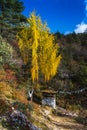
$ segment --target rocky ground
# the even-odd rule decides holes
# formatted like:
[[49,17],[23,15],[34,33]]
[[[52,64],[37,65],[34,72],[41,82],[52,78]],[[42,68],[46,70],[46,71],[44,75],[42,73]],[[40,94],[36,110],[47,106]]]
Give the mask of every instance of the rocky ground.
[[[87,130],[87,126],[79,123],[77,123],[76,119],[79,115],[78,114],[74,112],[68,111],[60,107],[56,107],[58,108],[55,110],[54,110],[50,107],[45,106],[45,107],[37,105],[38,104],[33,104],[34,108],[34,109],[31,113],[30,120],[28,120],[27,116],[18,110],[17,110],[13,108],[11,112],[4,115],[0,116],[0,130],[19,130],[20,127],[23,130]],[[8,126],[11,125],[11,127]]]
[[59,114],[56,115],[56,112],[55,114],[51,114],[53,113],[51,108],[50,107],[46,107],[41,109],[40,108],[39,113],[33,113],[32,116],[35,117],[35,124],[39,126],[37,127],[42,127],[43,130],[87,130],[87,126],[82,124],[77,123],[75,119],[75,118],[79,116],[75,113],[66,111],[65,109],[59,107],[57,108],[59,113]]

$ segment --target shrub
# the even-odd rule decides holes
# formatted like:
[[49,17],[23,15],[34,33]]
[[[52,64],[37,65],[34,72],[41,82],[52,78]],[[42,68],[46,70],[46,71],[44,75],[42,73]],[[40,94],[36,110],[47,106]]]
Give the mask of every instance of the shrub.
[[12,57],[13,49],[10,44],[8,44],[0,35],[0,64],[7,64],[5,63],[11,64],[12,62]]
[[77,105],[73,104],[75,105],[70,105],[68,102],[66,105],[66,109],[74,111],[78,113],[79,113],[82,108],[80,105]]
[[26,106],[28,103],[28,102],[26,94],[26,91],[23,87],[20,91],[20,89],[14,89],[13,92],[13,98],[16,99],[22,103],[24,103]]
[[87,117],[82,117],[80,116],[75,118],[77,122],[82,124],[87,125]]
[[29,119],[30,121],[31,119],[31,113],[33,110],[33,104],[29,104],[25,105],[24,103],[17,101],[13,103],[13,107],[18,110],[19,110],[24,113],[26,114]]
[[5,96],[0,96],[0,115],[4,114],[6,111],[7,113],[7,111],[9,108],[9,102],[7,101]]
[[12,97],[12,90],[11,86],[7,83],[3,81],[4,82],[0,82],[0,94],[2,94],[6,96],[7,97]]

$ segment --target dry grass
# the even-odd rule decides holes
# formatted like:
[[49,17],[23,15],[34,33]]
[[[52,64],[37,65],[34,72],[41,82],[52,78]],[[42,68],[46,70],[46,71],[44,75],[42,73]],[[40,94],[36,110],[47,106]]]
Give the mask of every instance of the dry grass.
[[28,102],[25,89],[23,87],[21,90],[15,89],[13,91],[13,98],[18,100],[22,103],[26,105],[28,104]]
[[12,89],[10,85],[5,82],[0,82],[0,94],[2,94],[6,96],[7,97],[12,97]]

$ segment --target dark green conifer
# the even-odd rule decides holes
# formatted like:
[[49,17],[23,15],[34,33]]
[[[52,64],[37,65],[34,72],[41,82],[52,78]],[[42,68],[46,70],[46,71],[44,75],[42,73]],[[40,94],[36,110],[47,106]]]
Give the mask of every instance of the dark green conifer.
[[0,33],[2,36],[2,37],[6,38],[9,42],[13,42],[14,39],[15,41],[15,35],[17,31],[17,30],[20,26],[22,23],[26,21],[26,18],[21,14],[24,9],[24,7],[23,2],[22,2],[19,0],[0,0]]

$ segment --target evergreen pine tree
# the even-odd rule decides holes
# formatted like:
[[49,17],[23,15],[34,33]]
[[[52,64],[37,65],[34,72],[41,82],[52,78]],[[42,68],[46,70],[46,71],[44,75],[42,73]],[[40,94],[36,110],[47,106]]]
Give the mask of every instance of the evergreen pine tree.
[[27,19],[20,13],[24,10],[24,7],[23,2],[18,1],[20,0],[0,0],[0,33],[2,36],[3,37],[4,37],[10,42],[15,39],[15,35],[18,28],[20,24],[21,23]]

